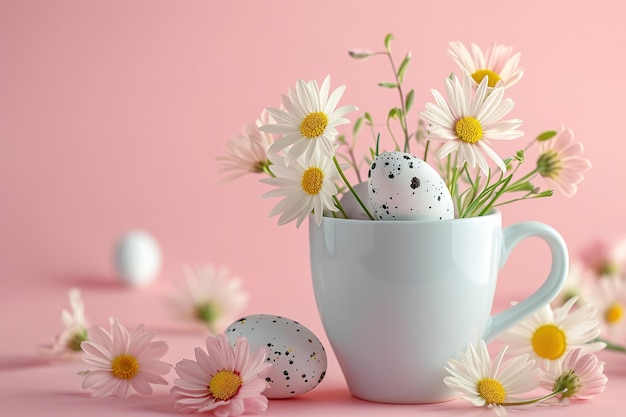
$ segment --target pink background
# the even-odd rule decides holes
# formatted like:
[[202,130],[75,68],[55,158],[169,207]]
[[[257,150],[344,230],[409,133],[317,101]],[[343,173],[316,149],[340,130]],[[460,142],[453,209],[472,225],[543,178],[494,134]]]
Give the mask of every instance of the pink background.
[[[564,125],[574,130],[593,166],[572,200],[557,194],[550,199],[526,202],[503,208],[505,224],[533,219],[553,225],[565,237],[573,256],[589,240],[601,235],[609,240],[626,234],[618,167],[626,148],[622,128],[626,80],[623,76],[626,7],[616,1],[399,1],[392,2],[319,0],[315,2],[267,1],[0,1],[0,6],[0,329],[3,335],[0,345],[1,403],[14,407],[29,396],[33,383],[39,399],[11,415],[33,415],[51,401],[60,407],[85,407],[93,416],[106,411],[85,399],[75,374],[58,365],[45,366],[35,359],[36,346],[60,330],[59,313],[67,305],[66,292],[71,285],[82,289],[90,322],[103,324],[111,314],[130,326],[142,322],[172,338],[169,362],[188,357],[205,336],[179,334],[161,302],[183,263],[212,263],[229,266],[253,298],[246,313],[276,313],[301,321],[327,343],[317,314],[310,284],[307,227],[279,226],[267,215],[277,200],[259,199],[268,188],[252,176],[223,185],[215,158],[226,153],[226,143],[266,107],[279,105],[280,97],[299,78],[321,80],[330,73],[333,87],[348,84],[341,104],[355,104],[381,122],[397,97],[375,85],[391,78],[385,60],[354,61],[346,55],[349,48],[381,49],[385,33],[395,33],[393,48],[398,63],[406,51],[413,51],[413,62],[406,75],[406,85],[416,90],[413,122],[426,101],[432,101],[430,88],[442,89],[444,78],[457,68],[446,52],[448,41],[474,42],[486,48],[493,41],[512,45],[521,53],[526,73],[521,83],[508,90],[517,104],[510,116],[521,118],[528,136]],[[165,261],[159,281],[148,289],[132,290],[119,285],[112,260],[113,248],[120,235],[133,228],[145,228],[160,241]],[[497,307],[534,290],[547,272],[546,248],[530,239],[520,245],[501,274]],[[382,407],[351,399],[327,344],[331,360],[329,378],[318,390],[291,402],[271,402],[269,414],[288,415],[303,403],[313,411],[380,412]],[[618,401],[618,383],[624,387],[624,361],[608,355],[603,359],[614,362],[613,387],[589,404],[549,413],[608,411]],[[95,400],[117,410],[162,411],[170,408],[164,393],[158,402],[138,398],[124,404],[110,400]],[[468,405],[458,402],[423,409],[435,413]],[[415,407],[385,407],[385,413],[415,413]],[[522,138],[512,147],[495,148],[502,156],[526,145]]]

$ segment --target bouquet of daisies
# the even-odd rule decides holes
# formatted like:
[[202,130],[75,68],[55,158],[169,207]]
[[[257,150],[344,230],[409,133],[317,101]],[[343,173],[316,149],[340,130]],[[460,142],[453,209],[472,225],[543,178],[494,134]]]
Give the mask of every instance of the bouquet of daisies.
[[[404,86],[404,76],[411,63],[411,54],[407,53],[398,66],[391,53],[392,35],[386,35],[383,51],[351,50],[350,57],[361,60],[380,56],[388,59],[394,76],[393,80],[379,83],[379,87],[397,91],[400,105],[390,109],[384,123],[377,123],[368,111],[354,120],[351,140],[337,130],[339,126],[351,123],[345,116],[358,110],[354,105],[339,106],[345,85],[331,91],[329,75],[322,82],[298,80],[281,99],[282,106],[266,108],[259,119],[247,126],[245,132],[229,142],[229,154],[220,158],[231,179],[252,172],[268,174],[261,181],[275,187],[263,197],[283,197],[269,215],[279,215],[280,225],[296,220],[297,227],[312,213],[318,226],[323,215],[351,218],[388,219],[420,219],[431,218],[416,207],[409,197],[425,182],[414,176],[406,177],[406,193],[399,196],[410,206],[410,216],[402,207],[394,214],[383,201],[377,201],[376,190],[393,185],[372,183],[372,168],[381,162],[409,160],[412,165],[427,165],[437,172],[445,189],[441,194],[448,203],[446,218],[481,216],[500,206],[518,201],[552,196],[554,187],[568,197],[575,194],[585,172],[592,166],[583,155],[583,145],[575,141],[571,129],[550,130],[537,135],[513,155],[502,159],[493,148],[494,142],[514,140],[524,136],[521,119],[507,118],[515,104],[506,91],[521,79],[524,71],[519,65],[520,53],[514,53],[512,47],[496,44],[484,51],[473,43],[469,49],[459,41],[450,42],[448,52],[459,68],[459,74],[451,74],[443,80],[444,91],[432,90],[433,99],[416,116],[417,122],[409,122],[414,110],[415,91]],[[368,127],[372,138],[365,155],[357,156],[357,138]],[[527,158],[526,153],[535,146],[537,153],[534,167],[525,172],[521,169]],[[550,189],[542,190],[535,182],[538,176],[545,179]],[[363,181],[363,165],[368,167],[369,181]],[[354,203],[358,210],[344,208]],[[352,182],[345,174],[351,170]],[[385,151],[384,143],[391,142]]]

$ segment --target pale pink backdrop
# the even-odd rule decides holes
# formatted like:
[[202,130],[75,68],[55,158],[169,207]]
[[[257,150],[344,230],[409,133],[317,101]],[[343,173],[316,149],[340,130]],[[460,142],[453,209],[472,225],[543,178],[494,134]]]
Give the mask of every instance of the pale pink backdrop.
[[[281,96],[299,78],[321,80],[330,73],[333,87],[348,85],[342,103],[356,105],[382,121],[397,96],[375,84],[392,76],[384,59],[356,62],[347,56],[348,48],[382,49],[385,34],[394,33],[393,49],[398,62],[409,49],[414,55],[405,83],[416,91],[413,119],[431,97],[430,88],[442,89],[444,78],[456,68],[446,52],[448,41],[474,42],[486,48],[493,41],[511,45],[522,53],[521,65],[528,70],[521,82],[508,91],[517,104],[511,115],[523,119],[527,137],[564,125],[574,130],[593,165],[573,199],[560,196],[503,208],[505,223],[534,219],[554,226],[565,237],[573,255],[590,239],[601,236],[611,239],[624,235],[621,162],[626,151],[623,130],[626,79],[623,75],[626,6],[611,0],[577,1],[396,1],[392,2],[319,0],[314,2],[276,1],[0,1],[0,322],[3,335],[0,352],[7,357],[35,352],[35,346],[59,330],[59,311],[67,305],[66,292],[71,285],[82,289],[91,321],[102,322],[111,314],[130,324],[141,322],[158,327],[168,320],[161,302],[183,263],[211,263],[228,266],[252,297],[247,313],[276,313],[301,321],[326,341],[316,310],[310,283],[306,224],[297,230],[294,224],[281,227],[267,214],[278,200],[260,200],[267,189],[254,175],[225,185],[215,159],[226,152],[226,143],[266,107],[279,105]],[[135,227],[150,231],[163,246],[164,265],[157,285],[141,290],[128,290],[118,284],[112,260],[113,246],[120,235]],[[531,240],[522,244],[503,271],[498,298],[503,305],[532,291],[547,272],[546,248]],[[174,362],[192,351],[193,346],[182,346],[168,358]],[[497,148],[503,154],[525,146],[526,138],[513,147]]]

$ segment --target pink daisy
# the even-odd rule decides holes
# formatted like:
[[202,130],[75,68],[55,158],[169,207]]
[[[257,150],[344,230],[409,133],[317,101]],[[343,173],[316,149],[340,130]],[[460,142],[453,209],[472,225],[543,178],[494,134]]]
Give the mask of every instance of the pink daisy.
[[250,173],[263,173],[269,164],[267,153],[268,149],[275,139],[274,135],[261,131],[259,127],[269,123],[273,123],[273,119],[264,110],[258,120],[245,126],[244,132],[238,135],[227,143],[228,151],[228,155],[216,159],[222,163],[221,171],[228,174],[225,179],[227,181],[236,179]]
[[540,384],[547,389],[557,391],[567,387],[567,391],[560,395],[562,401],[571,398],[588,399],[599,393],[604,391],[608,379],[604,373],[604,364],[598,360],[596,356],[590,353],[584,354],[583,349],[577,348],[569,352],[562,362],[551,372],[543,372],[540,376]]
[[92,391],[92,396],[97,397],[117,396],[124,398],[130,396],[131,388],[139,394],[151,395],[153,391],[150,384],[160,384],[167,385],[167,381],[161,376],[169,373],[171,366],[160,360],[169,348],[165,341],[151,341],[156,334],[152,332],[147,332],[144,326],[139,324],[131,333],[115,319],[110,317],[111,328],[110,332],[99,326],[92,327],[89,333],[91,341],[82,342],[81,347],[84,352],[83,360],[99,369],[87,372],[82,385],[84,389]]
[[540,142],[539,149],[539,156],[537,162],[537,169],[540,175],[545,178],[550,186],[556,188],[567,197],[572,197],[577,191],[577,186],[584,178],[583,173],[590,169],[591,165],[590,161],[582,156],[583,150],[583,145],[579,142],[574,142],[574,136],[572,130],[568,129],[562,129],[554,138]]
[[242,337],[237,338],[233,349],[230,345],[228,339],[223,333],[215,337],[209,336],[206,340],[207,352],[199,347],[195,347],[195,356],[196,360],[184,359],[177,363],[175,369],[180,379],[173,380],[175,385],[171,390],[172,394],[176,397],[176,408],[182,412],[209,412],[218,417],[238,416],[246,412],[256,413],[263,412],[267,409],[268,399],[261,394],[270,386],[263,376],[273,364],[267,361],[267,349],[263,347],[250,354],[248,340]]

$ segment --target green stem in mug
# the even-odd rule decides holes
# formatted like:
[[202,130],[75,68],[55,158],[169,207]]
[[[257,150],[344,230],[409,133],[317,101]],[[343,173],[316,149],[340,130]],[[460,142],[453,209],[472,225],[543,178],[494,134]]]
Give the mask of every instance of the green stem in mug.
[[[336,157],[337,156],[333,156],[333,161],[342,179],[361,207],[368,216],[370,220],[374,220],[374,218],[366,206],[356,192],[346,177],[342,170]],[[336,204],[338,201],[335,196]]]
[[336,196],[337,195],[333,195],[333,199],[337,208],[339,209],[344,218],[348,219],[348,216],[341,204],[339,200]]

